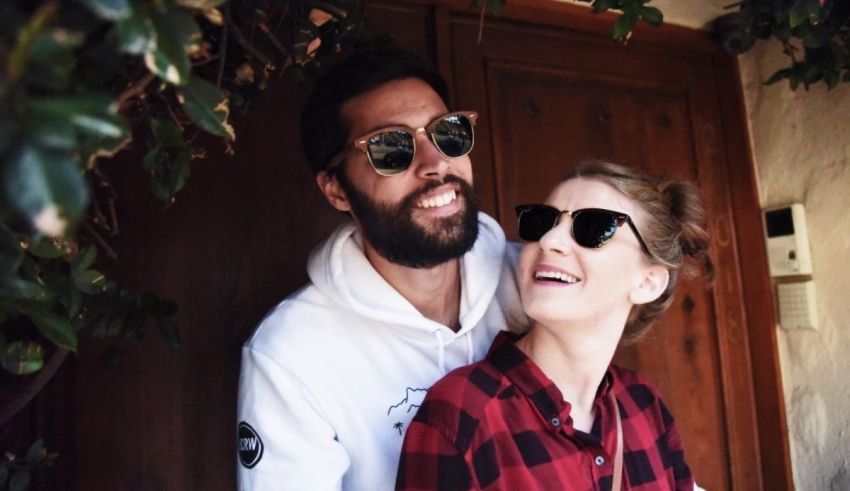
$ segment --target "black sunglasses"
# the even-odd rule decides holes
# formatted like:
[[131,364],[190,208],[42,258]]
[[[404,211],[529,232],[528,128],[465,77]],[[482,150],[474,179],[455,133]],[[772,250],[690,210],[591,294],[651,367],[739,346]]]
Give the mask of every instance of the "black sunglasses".
[[424,132],[428,133],[432,141],[441,154],[448,158],[456,158],[466,155],[472,150],[474,143],[474,127],[478,114],[471,111],[462,111],[447,114],[439,117],[424,127],[416,129],[403,126],[395,126],[380,129],[358,138],[351,143],[331,161],[328,170],[334,168],[344,160],[345,154],[351,147],[365,152],[371,165],[378,174],[385,176],[393,176],[401,173],[408,169],[412,162],[416,151],[415,135]]
[[595,208],[589,208],[570,211],[563,211],[548,205],[538,204],[516,206],[519,236],[525,241],[539,241],[546,233],[557,225],[562,214],[567,214],[573,218],[571,233],[577,244],[586,248],[601,248],[612,238],[619,227],[627,223],[634,233],[646,255],[652,256],[646,244],[631,218],[626,214],[610,210]]

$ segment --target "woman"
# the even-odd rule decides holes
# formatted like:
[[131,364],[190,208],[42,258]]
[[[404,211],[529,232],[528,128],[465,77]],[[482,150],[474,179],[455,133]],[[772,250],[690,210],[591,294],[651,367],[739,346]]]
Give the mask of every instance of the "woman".
[[397,480],[397,489],[495,489],[518,490],[547,489],[693,489],[694,482],[684,458],[679,434],[670,414],[653,386],[638,374],[609,364],[621,339],[633,340],[644,334],[651,322],[669,306],[685,254],[694,258],[712,276],[703,211],[695,186],[684,182],[646,176],[634,170],[609,163],[594,162],[583,164],[556,186],[543,205],[517,206],[519,235],[528,242],[520,253],[518,278],[524,310],[534,322],[526,335],[499,334],[485,360],[452,372],[431,388],[406,434]]

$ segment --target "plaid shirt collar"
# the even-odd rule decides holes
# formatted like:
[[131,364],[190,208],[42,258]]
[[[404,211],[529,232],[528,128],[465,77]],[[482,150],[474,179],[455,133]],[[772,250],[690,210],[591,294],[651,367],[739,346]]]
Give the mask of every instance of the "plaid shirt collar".
[[[518,390],[525,394],[534,405],[550,431],[558,432],[562,422],[572,429],[571,403],[564,401],[562,394],[553,381],[546,376],[537,364],[514,344],[523,336],[503,330],[496,337],[486,357],[487,361],[504,374]],[[614,376],[609,366],[597,391],[595,402],[596,409],[604,408],[604,399],[614,384]],[[599,418],[595,418],[595,422],[590,435],[597,439],[601,437],[601,428],[599,428]],[[577,430],[576,434],[588,435]]]

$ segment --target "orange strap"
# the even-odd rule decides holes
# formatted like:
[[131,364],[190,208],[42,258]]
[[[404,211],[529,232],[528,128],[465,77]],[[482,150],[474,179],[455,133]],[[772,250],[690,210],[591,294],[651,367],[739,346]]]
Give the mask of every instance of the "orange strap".
[[614,462],[613,478],[611,490],[614,491],[620,491],[621,489],[623,458],[623,440],[622,423],[617,402],[612,389],[609,392],[609,399],[614,411],[616,418],[616,425],[617,435],[616,448]]

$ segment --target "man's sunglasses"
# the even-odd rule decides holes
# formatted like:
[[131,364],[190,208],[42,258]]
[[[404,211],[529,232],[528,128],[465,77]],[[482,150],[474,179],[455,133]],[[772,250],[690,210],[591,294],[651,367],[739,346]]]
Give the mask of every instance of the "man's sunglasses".
[[403,126],[396,126],[379,129],[356,139],[331,161],[328,169],[334,168],[344,160],[345,154],[350,148],[355,148],[366,154],[370,163],[378,174],[385,176],[394,176],[407,170],[413,161],[416,149],[415,135],[426,131],[436,147],[442,155],[448,158],[456,158],[466,155],[472,150],[474,143],[474,127],[478,114],[472,111],[461,111],[447,114],[439,117],[424,127],[416,129]]
[[589,208],[570,211],[562,211],[551,206],[538,204],[516,206],[516,211],[518,219],[518,234],[525,241],[539,241],[547,232],[555,227],[564,213],[573,219],[571,231],[572,237],[578,245],[587,248],[601,248],[612,239],[617,229],[625,223],[632,229],[643,250],[647,255],[652,256],[646,244],[631,218],[626,214],[610,210],[595,208]]

